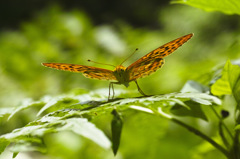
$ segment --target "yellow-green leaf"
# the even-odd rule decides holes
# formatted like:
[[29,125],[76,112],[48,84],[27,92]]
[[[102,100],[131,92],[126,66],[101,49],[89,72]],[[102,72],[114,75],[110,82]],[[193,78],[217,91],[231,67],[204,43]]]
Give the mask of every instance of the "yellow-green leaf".
[[238,0],[204,0],[173,0],[172,3],[179,3],[188,5],[194,7],[202,9],[208,11],[218,11],[222,12],[226,14],[236,14],[240,15],[240,1]]

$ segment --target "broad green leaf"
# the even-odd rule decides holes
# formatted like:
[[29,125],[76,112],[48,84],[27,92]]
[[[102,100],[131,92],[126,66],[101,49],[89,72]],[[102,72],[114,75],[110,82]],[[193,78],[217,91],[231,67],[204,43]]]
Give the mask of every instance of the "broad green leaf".
[[186,109],[185,107],[180,106],[177,104],[171,108],[171,113],[175,114],[173,115],[182,116],[188,116],[202,119],[206,121],[208,121],[207,117],[206,116],[202,110],[201,107],[200,103],[198,103],[191,101],[186,101],[185,104],[189,106],[190,109]]
[[75,133],[85,137],[88,138],[96,143],[100,146],[106,149],[109,149],[111,146],[111,144],[109,140],[102,131],[95,126],[95,125],[90,122],[87,121],[87,119],[79,118],[69,118],[71,119],[64,120],[65,125],[64,126],[57,129],[57,131],[62,131],[69,130],[75,132]]
[[15,143],[11,146],[10,151],[14,152],[13,153],[13,156],[18,154],[18,152],[26,152],[37,151],[42,153],[46,153],[47,151],[47,150],[44,144],[40,138],[35,138],[31,137],[28,139],[24,139],[26,140],[20,139]]
[[8,115],[12,113],[13,111],[14,113],[15,107],[3,107],[1,108],[0,109],[0,118],[4,116],[4,115]]
[[80,100],[76,97],[80,97],[78,96],[69,96],[71,97],[65,96],[61,96],[53,98],[46,103],[44,107],[42,107],[42,109],[38,112],[37,116],[39,116],[41,114],[47,109],[54,106],[60,108],[65,106],[65,105],[69,106],[69,105],[78,103],[79,101]]
[[240,130],[240,125],[239,123],[236,127],[235,125],[235,130]]
[[[28,142],[24,143],[25,140],[32,142],[34,141],[35,143],[35,137],[43,137],[44,134],[65,131],[71,131],[77,134],[85,137],[88,138],[104,148],[107,149],[111,147],[111,144],[109,140],[104,134],[102,131],[95,127],[95,125],[87,121],[87,119],[81,118],[74,118],[64,119],[63,120],[64,116],[60,117],[56,117],[49,115],[47,115],[36,121],[31,123],[28,125],[22,128],[16,129],[12,132],[1,136],[1,138],[5,139],[10,142],[14,142],[18,143],[19,140],[20,142],[25,144],[18,144],[16,145],[23,149],[30,145],[29,144]],[[23,137],[28,136],[28,139]],[[36,150],[38,149],[36,148],[32,147]],[[15,149],[19,151],[19,148]]]
[[37,101],[35,102],[31,100],[33,99],[25,99],[22,104],[23,105],[21,105],[16,108],[15,109],[10,115],[8,118],[9,121],[14,115],[20,111],[33,107],[36,107],[44,105],[44,101]]
[[214,96],[206,94],[207,93],[182,93],[178,94],[174,97],[178,98],[182,98],[191,99],[191,100],[196,102],[200,104],[206,105],[210,105],[214,104],[221,105],[221,100],[218,98]]
[[0,155],[10,143],[7,139],[3,138],[0,138]]
[[212,94],[219,96],[225,95],[228,94],[232,94],[236,97],[239,97],[240,95],[239,89],[240,71],[240,67],[237,65],[232,65],[230,61],[228,60],[225,65],[222,72],[222,77],[219,79],[212,85],[211,90]]
[[[39,115],[47,109],[54,106],[54,109],[63,109],[65,108],[86,110],[101,106],[102,107],[107,107],[107,111],[111,112],[113,108],[109,106],[113,106],[118,105],[118,106],[125,105],[124,109],[128,108],[131,105],[150,106],[158,103],[161,104],[157,106],[168,106],[173,105],[177,103],[182,106],[187,108],[183,101],[190,99],[205,105],[211,105],[212,103],[219,104],[222,102],[218,98],[209,95],[205,93],[174,93],[162,95],[158,95],[147,97],[128,98],[122,99],[116,99],[111,102],[106,102],[107,98],[107,95],[105,100],[101,97],[96,97],[96,94],[100,93],[104,90],[98,90],[95,92],[90,92],[89,94],[73,95],[67,95],[69,94],[54,97],[48,96],[44,97],[38,101],[32,101],[28,100],[23,104],[15,109],[9,117],[9,119],[15,114],[20,111],[26,109],[37,106],[41,106],[44,105],[37,115]],[[107,112],[99,111],[99,113],[105,113]],[[120,90],[119,93],[123,93]]]
[[123,124],[123,120],[122,122],[121,116],[117,111],[115,108],[112,112],[113,116],[112,122],[111,122],[112,138],[112,147],[114,154],[115,155],[116,155],[120,144],[121,135]]
[[[221,104],[221,101],[216,97],[203,93],[175,93],[145,97],[141,97],[121,99],[117,99],[107,102],[101,98],[94,97],[95,101],[92,100],[94,93],[88,94],[89,99],[84,99],[84,94],[75,96],[73,95],[64,95],[57,97],[49,97],[36,102],[30,102],[22,106],[18,111],[28,108],[37,104],[53,106],[57,108],[65,108],[67,109],[58,110],[48,114],[30,123],[24,127],[13,130],[12,132],[1,136],[0,139],[6,139],[8,142],[15,143],[17,147],[13,147],[13,151],[19,152],[19,150],[24,150],[24,148],[31,150],[31,144],[28,143],[34,143],[37,138],[41,139],[45,134],[52,133],[56,133],[62,131],[71,131],[77,134],[88,138],[102,147],[106,149],[111,148],[111,143],[101,130],[100,130],[86,119],[111,113],[113,109],[117,109],[122,112],[130,108],[141,111],[143,110],[153,112],[152,114],[159,115],[159,113],[168,118],[172,118],[160,108],[166,107],[168,109],[176,104],[188,110],[190,107],[186,104],[186,100],[196,104],[210,105],[215,104]],[[116,144],[114,146],[114,153],[116,153],[119,144],[116,140],[120,140],[120,130],[121,124],[119,125],[117,118],[112,121],[117,123],[113,124],[115,135],[114,139]],[[42,151],[41,143],[39,146],[33,145],[32,149]]]
[[190,80],[186,82],[181,90],[182,93],[190,93],[188,92],[195,93],[203,93],[208,91],[208,87],[204,86],[197,82]]
[[202,9],[208,11],[218,11],[222,12],[226,14],[236,14],[240,15],[240,1],[238,0],[204,0],[173,0],[172,3],[179,3],[188,5],[194,7]]
[[168,103],[168,104],[173,106],[176,102],[183,106],[187,106],[182,102],[180,101],[185,100],[192,100],[201,104],[208,105],[215,104],[219,105],[221,104],[221,100],[216,97],[209,95],[205,93],[169,93],[171,94],[157,95],[148,97],[134,98],[123,99],[119,100],[107,104],[105,105],[111,104],[112,106],[117,105],[123,105],[135,103],[140,103],[144,105],[151,105],[155,103],[156,102]]

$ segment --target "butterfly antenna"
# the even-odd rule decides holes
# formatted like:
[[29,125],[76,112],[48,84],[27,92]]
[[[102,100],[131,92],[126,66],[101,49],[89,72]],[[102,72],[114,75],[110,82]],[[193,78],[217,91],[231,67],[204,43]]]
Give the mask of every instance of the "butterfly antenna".
[[93,61],[88,59],[88,60],[86,61],[91,62],[98,64],[111,66],[115,68],[116,66],[110,64],[106,64]]
[[123,61],[120,65],[121,65],[132,56],[134,55],[132,54],[135,54],[138,49],[137,47],[134,52]]

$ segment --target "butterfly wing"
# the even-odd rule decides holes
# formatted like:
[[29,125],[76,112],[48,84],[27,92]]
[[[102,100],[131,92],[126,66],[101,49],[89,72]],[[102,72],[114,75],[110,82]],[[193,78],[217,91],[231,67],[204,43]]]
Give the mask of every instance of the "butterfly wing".
[[105,69],[90,66],[78,65],[74,64],[56,63],[42,63],[44,66],[60,70],[75,72],[82,73],[85,77],[90,78],[102,80],[116,80],[116,78],[113,73],[113,71]]
[[163,45],[147,54],[138,60],[134,62],[134,63],[127,67],[127,70],[129,74],[129,81],[132,81],[149,75],[154,72],[161,67],[164,63],[163,57],[165,57],[172,53],[174,51],[179,47],[190,39],[193,35],[194,34],[188,34],[172,41],[164,45]]

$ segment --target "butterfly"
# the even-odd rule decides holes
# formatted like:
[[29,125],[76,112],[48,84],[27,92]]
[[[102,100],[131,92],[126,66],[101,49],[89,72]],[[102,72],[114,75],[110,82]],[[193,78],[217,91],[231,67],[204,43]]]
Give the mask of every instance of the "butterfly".
[[75,72],[82,73],[85,77],[94,79],[103,80],[108,80],[113,81],[115,82],[110,82],[109,86],[109,90],[108,101],[110,98],[110,92],[111,88],[113,91],[112,100],[114,97],[114,89],[113,85],[116,84],[122,84],[127,87],[128,87],[130,82],[134,81],[136,83],[138,90],[143,96],[147,96],[142,90],[139,86],[137,82],[138,79],[141,78],[148,76],[153,73],[164,65],[164,60],[163,58],[169,55],[186,42],[193,36],[193,33],[183,36],[163,45],[154,50],[150,52],[133,63],[130,66],[126,67],[122,66],[123,61],[120,65],[116,66],[114,70],[110,70],[96,67],[81,65],[74,64],[58,63],[42,63],[44,66],[60,70]]

